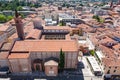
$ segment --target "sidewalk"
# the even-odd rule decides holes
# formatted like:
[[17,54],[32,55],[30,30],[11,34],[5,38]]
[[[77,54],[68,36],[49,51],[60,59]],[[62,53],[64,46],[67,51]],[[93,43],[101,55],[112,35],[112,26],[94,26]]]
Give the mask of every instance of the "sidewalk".
[[82,61],[84,64],[85,68],[83,69],[82,70],[84,76],[94,76],[94,74],[92,73],[90,68],[86,59],[86,57],[84,57],[83,56]]

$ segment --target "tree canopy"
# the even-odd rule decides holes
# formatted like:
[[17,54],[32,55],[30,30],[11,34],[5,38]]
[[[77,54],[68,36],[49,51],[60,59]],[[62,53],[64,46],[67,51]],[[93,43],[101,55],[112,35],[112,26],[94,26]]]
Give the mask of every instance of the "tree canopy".
[[0,22],[6,22],[7,20],[6,16],[2,14],[0,14]]
[[90,53],[93,57],[95,53],[95,51],[93,50],[91,50]]
[[104,19],[99,17],[98,15],[94,15],[92,18],[97,20],[98,22],[103,23],[104,23]]
[[6,16],[2,14],[0,14],[0,23],[3,23],[8,21],[14,18],[12,17],[14,16]]
[[7,21],[11,20],[12,18],[13,20],[13,16],[7,16]]
[[18,10],[22,10],[22,6],[26,6],[35,7],[37,8],[43,6],[38,2],[34,3],[34,4],[31,2],[21,1],[17,0],[13,0],[9,2],[5,1],[1,1],[0,4],[0,11],[7,10],[13,10],[17,9]]
[[18,6],[17,9],[19,11],[23,10],[22,9],[22,6]]

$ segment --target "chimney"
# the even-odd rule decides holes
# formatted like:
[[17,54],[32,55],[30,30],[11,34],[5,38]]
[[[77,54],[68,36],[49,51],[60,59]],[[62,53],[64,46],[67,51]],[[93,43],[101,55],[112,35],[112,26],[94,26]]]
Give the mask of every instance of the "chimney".
[[111,0],[110,8],[113,9],[113,0]]
[[15,18],[14,18],[17,31],[18,38],[21,40],[24,40],[24,34],[23,27],[23,23],[21,17],[20,17],[18,12],[17,11],[16,9],[15,12]]

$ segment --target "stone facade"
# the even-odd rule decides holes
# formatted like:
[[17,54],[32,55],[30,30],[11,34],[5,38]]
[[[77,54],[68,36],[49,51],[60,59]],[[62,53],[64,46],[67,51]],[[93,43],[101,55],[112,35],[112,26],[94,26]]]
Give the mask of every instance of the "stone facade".
[[[39,52],[35,51],[37,52],[23,53],[24,54],[29,54],[29,57],[27,58],[9,58],[9,67],[11,71],[11,72],[15,73],[18,72],[24,72],[39,71],[45,71],[46,75],[50,76],[53,75],[51,76],[56,76],[58,73],[58,65],[57,66],[55,65],[50,64],[52,65],[45,65],[46,61],[46,59],[50,58],[51,57],[59,59],[59,56],[60,52],[41,52],[37,51]],[[71,68],[76,69],[77,67],[77,61],[78,53],[77,51],[71,52],[66,52],[65,50],[65,68],[67,69]],[[37,59],[41,60],[41,62],[37,61],[39,62],[33,62]],[[58,63],[57,61],[56,64],[58,64]]]
[[53,60],[50,60],[44,63],[45,71],[46,75],[49,76],[57,76],[58,72],[58,62],[57,62]]
[[18,72],[31,72],[31,67],[30,60],[28,59],[9,59],[9,63],[10,67],[9,65],[11,72],[15,72],[13,73]]
[[109,66],[111,67],[107,66],[104,66],[104,72],[105,74],[118,75],[120,74],[120,66]]
[[8,66],[9,64],[8,63],[8,59],[0,59],[0,67]]
[[[77,68],[77,62],[78,52],[77,51],[75,52],[65,52],[65,68]],[[31,60],[32,63],[35,59],[39,58],[37,59],[42,59],[43,61],[44,62],[46,58],[54,57],[59,59],[59,56],[60,52],[31,52],[30,56]]]

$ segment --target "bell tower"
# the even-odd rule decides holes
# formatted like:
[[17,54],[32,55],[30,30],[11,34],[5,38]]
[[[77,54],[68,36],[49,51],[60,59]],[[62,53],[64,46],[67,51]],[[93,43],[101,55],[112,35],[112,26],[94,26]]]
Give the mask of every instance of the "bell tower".
[[23,24],[22,20],[18,12],[17,11],[16,9],[15,11],[15,18],[14,19],[16,27],[18,37],[20,40],[24,40],[25,37],[24,37]]

